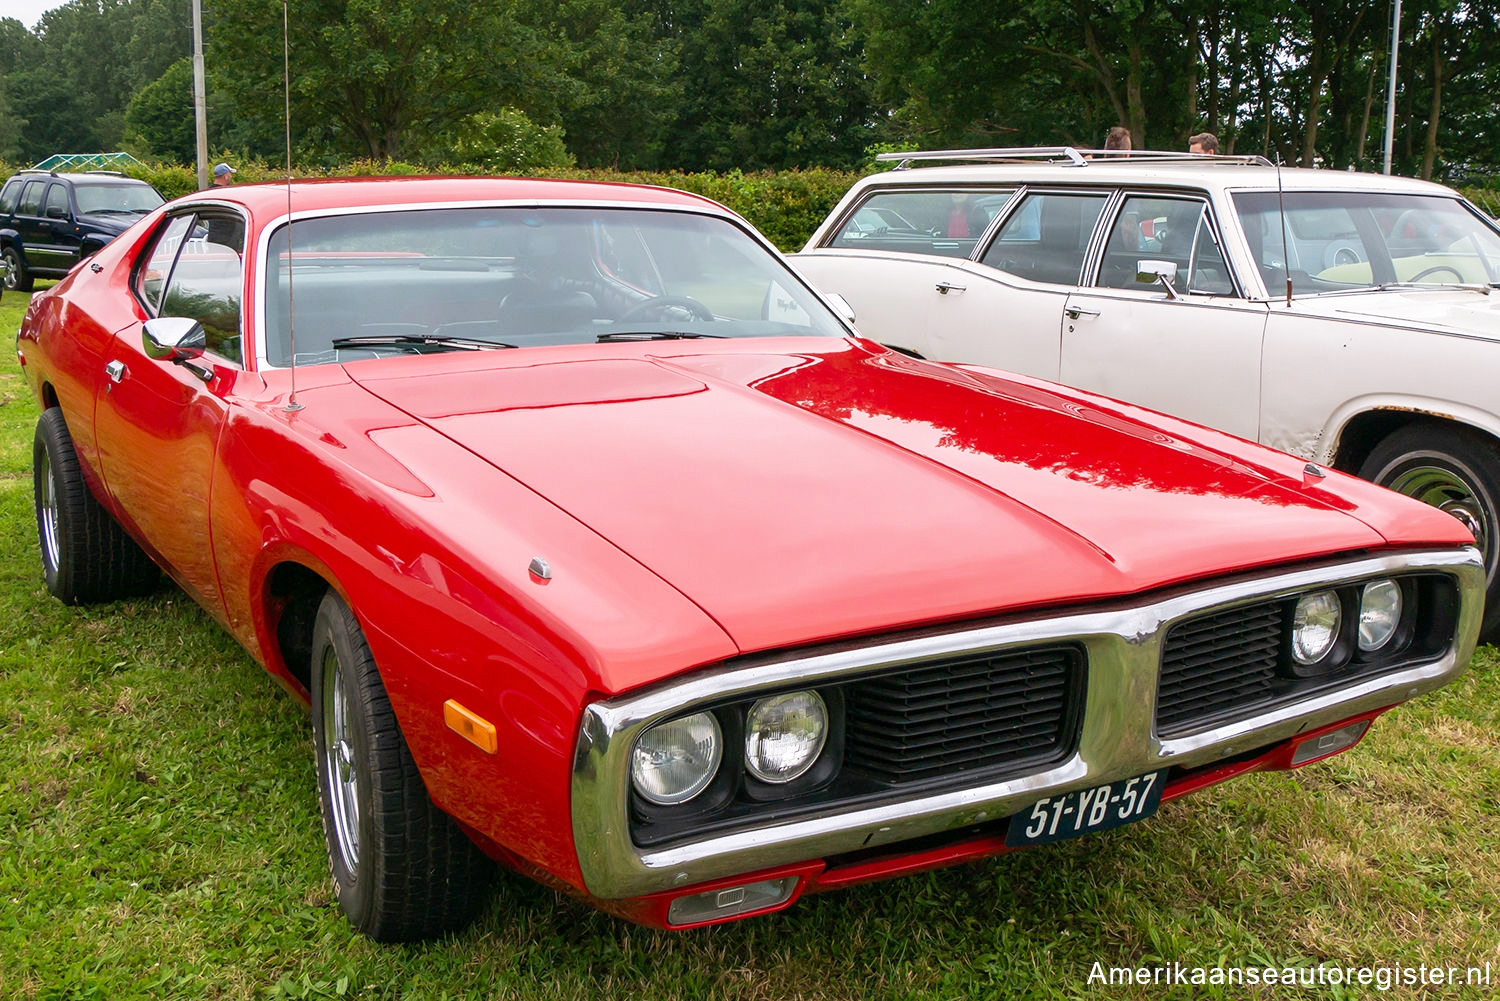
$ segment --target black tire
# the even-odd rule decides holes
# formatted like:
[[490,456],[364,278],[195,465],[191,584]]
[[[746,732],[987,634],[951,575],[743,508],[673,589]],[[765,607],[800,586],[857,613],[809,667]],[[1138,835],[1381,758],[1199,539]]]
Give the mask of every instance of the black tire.
[[1463,521],[1474,534],[1486,567],[1486,602],[1480,637],[1482,642],[1500,641],[1500,450],[1490,438],[1471,430],[1425,425],[1411,425],[1397,430],[1377,445],[1360,468],[1359,476],[1437,506]]
[[322,600],[314,622],[310,688],[318,790],[327,850],[339,904],[353,926],[378,942],[411,941],[465,928],[483,903],[493,865],[430,799],[404,739],[363,633],[352,611],[332,591]]
[[83,476],[61,409],[54,407],[43,412],[36,427],[33,455],[34,496],[38,537],[46,585],[50,593],[68,605],[111,601],[150,593],[159,581],[159,569],[93,496]]
[[34,286],[34,279],[25,265],[24,258],[14,246],[6,246],[0,254],[3,258],[4,288],[22,292],[30,292]]

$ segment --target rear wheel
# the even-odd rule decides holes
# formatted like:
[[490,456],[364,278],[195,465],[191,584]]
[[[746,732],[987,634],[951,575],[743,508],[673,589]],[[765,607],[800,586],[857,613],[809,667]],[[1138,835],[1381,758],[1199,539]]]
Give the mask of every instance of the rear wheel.
[[318,789],[327,848],[340,906],[356,929],[379,941],[406,941],[438,935],[467,926],[482,903],[492,864],[430,799],[401,732],[362,630],[348,606],[332,591],[321,602],[314,625],[310,686]]
[[1460,429],[1416,425],[1399,429],[1377,445],[1360,469],[1360,476],[1444,510],[1462,522],[1472,532],[1485,563],[1487,588],[1481,639],[1489,643],[1500,639],[1500,447],[1479,433]]
[[0,263],[3,263],[3,282],[6,289],[24,292],[32,291],[34,280],[24,263],[24,259],[14,246],[7,246],[0,253]]
[[34,495],[38,536],[47,590],[68,605],[101,602],[148,594],[160,579],[157,567],[93,496],[83,476],[61,409],[52,407],[42,413],[35,431],[33,457]]

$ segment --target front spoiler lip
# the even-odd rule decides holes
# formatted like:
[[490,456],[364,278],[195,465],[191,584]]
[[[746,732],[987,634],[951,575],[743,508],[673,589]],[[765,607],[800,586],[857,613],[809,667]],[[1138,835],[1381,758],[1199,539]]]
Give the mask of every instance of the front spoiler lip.
[[[1385,708],[1446,684],[1462,672],[1475,647],[1482,609],[1484,568],[1477,550],[1470,547],[1314,562],[1292,571],[1252,573],[1221,585],[1183,590],[1106,610],[1047,616],[976,628],[937,631],[884,643],[838,646],[790,655],[750,658],[651,688],[633,697],[590,705],[584,710],[572,780],[573,832],[585,888],[596,898],[619,899],[678,889],[720,878],[942,833],[1016,813],[1040,798],[1173,766],[1196,767],[1272,744],[1370,710]],[[970,788],[901,795],[872,806],[830,810],[760,829],[738,831],[653,850],[639,849],[630,839],[628,814],[629,760],[635,738],[645,727],[694,705],[790,684],[802,684],[964,652],[989,651],[1061,640],[1078,641],[1087,648],[1089,671],[1078,750],[1070,758],[1042,770]],[[1171,625],[1183,617],[1322,585],[1411,571],[1444,572],[1456,579],[1461,603],[1454,644],[1444,655],[1426,663],[1365,679],[1199,732],[1163,741],[1153,730],[1162,641]]]

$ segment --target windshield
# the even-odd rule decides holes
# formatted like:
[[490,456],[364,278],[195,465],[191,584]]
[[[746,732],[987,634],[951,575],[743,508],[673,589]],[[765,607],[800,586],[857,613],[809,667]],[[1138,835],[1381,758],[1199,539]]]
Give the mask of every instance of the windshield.
[[[1234,194],[1233,199],[1261,275],[1273,297],[1284,289],[1289,265],[1294,295],[1404,284],[1431,285],[1489,285],[1500,281],[1500,234],[1457,197],[1353,192],[1287,192],[1280,198],[1275,191]],[[1285,201],[1285,235],[1281,221],[1281,201]]]
[[297,363],[305,364],[476,346],[520,347],[679,337],[844,336],[845,330],[822,303],[772,254],[728,220],[684,212],[590,207],[523,208],[507,207],[374,212],[309,219],[279,228],[270,241],[265,305],[267,361],[281,367],[291,360],[289,285],[294,304]]
[[163,203],[163,199],[151,186],[144,184],[79,184],[74,187],[79,214],[90,214],[118,212],[145,214]]

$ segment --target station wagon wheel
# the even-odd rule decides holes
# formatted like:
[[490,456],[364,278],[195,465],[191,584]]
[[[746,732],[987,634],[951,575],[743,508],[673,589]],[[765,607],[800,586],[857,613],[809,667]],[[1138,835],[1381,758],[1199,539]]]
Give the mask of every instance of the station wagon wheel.
[[19,252],[14,246],[7,246],[0,254],[0,262],[3,262],[3,275],[4,287],[9,290],[28,292],[32,290],[34,285],[34,280],[25,265],[24,261]]
[[432,803],[404,739],[360,625],[340,596],[330,592],[322,601],[314,623],[310,686],[318,790],[327,850],[340,906],[356,929],[379,941],[408,941],[437,935],[466,926],[483,902],[491,864],[453,822]]
[[84,478],[61,408],[51,407],[40,416],[34,436],[33,474],[37,532],[46,586],[55,597],[68,604],[103,602],[150,593],[159,580],[159,569],[97,501]]
[[1432,505],[1454,516],[1469,528],[1484,559],[1487,585],[1481,640],[1491,642],[1500,639],[1500,447],[1477,432],[1426,425],[1412,425],[1392,433],[1373,450],[1360,469],[1360,476]]

